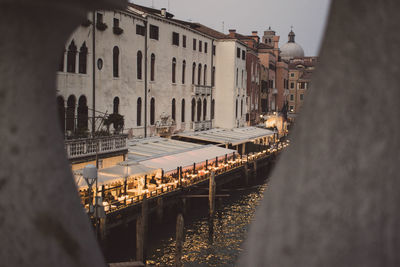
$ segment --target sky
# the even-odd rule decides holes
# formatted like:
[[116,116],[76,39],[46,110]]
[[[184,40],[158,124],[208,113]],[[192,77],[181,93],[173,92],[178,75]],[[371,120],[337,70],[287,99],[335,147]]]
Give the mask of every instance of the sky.
[[240,34],[250,35],[252,31],[258,31],[259,36],[262,37],[264,31],[270,26],[280,37],[280,46],[284,44],[288,41],[288,34],[292,26],[296,36],[296,42],[300,44],[303,48],[306,56],[317,56],[324,33],[325,25],[329,10],[331,0],[129,0],[133,3],[159,9],[163,7],[167,8],[178,19],[201,23],[222,32],[227,33],[229,29],[235,29]]

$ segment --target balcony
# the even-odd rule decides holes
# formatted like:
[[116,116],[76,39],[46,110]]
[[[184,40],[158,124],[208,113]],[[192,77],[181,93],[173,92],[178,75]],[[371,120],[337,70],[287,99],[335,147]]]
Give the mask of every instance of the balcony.
[[202,131],[211,129],[212,125],[212,124],[211,120],[207,120],[209,121],[204,121],[194,122],[194,131]]
[[211,86],[197,85],[192,85],[192,94],[199,95],[211,95],[211,91],[212,87]]
[[[122,152],[127,150],[127,135],[114,135],[112,136],[80,139],[70,140],[65,140],[65,147],[67,154],[68,159],[74,159],[92,156],[96,155],[96,152],[98,155],[116,152]],[[97,148],[98,143],[98,150]]]

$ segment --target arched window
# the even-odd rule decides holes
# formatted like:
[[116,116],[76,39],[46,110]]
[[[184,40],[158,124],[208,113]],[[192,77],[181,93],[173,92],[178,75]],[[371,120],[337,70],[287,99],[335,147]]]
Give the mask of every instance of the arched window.
[[155,56],[153,53],[151,56],[151,63],[150,76],[150,80],[153,81],[155,80]]
[[88,128],[88,111],[87,100],[85,96],[83,95],[79,98],[78,102],[77,119],[77,129],[80,130],[87,130]]
[[67,72],[71,73],[75,73],[76,67],[76,60],[77,48],[73,40],[72,40],[68,48],[67,57]]
[[80,48],[79,57],[79,73],[84,74],[88,73],[87,72],[87,60],[88,48],[86,46],[85,41]]
[[236,76],[236,86],[238,86],[238,69],[237,67]]
[[172,83],[176,83],[176,58],[173,58],[172,61]]
[[203,104],[203,119],[205,122],[207,115],[207,101],[208,100],[204,99]]
[[72,131],[72,133],[75,129],[75,109],[76,99],[74,95],[72,95],[68,97],[67,104],[66,124],[66,130],[68,131]]
[[236,102],[235,113],[235,118],[239,117],[238,116],[238,101],[236,98]]
[[119,77],[119,48],[116,46],[114,46],[113,51],[113,77]]
[[139,51],[137,53],[137,79],[141,80],[142,78],[142,53],[143,52]]
[[207,83],[207,65],[204,65],[204,76],[203,83],[206,87]]
[[151,98],[150,105],[150,125],[154,125],[155,123],[155,99],[153,98]]
[[119,97],[115,97],[113,101],[113,112],[114,114],[118,114],[119,112],[119,106],[120,100],[119,102]]
[[215,117],[215,100],[213,99],[211,103],[211,119],[214,119]]
[[243,84],[244,74],[244,70],[242,70],[241,82],[241,86],[243,89]]
[[192,68],[192,84],[195,84],[195,75],[196,67],[196,63],[193,63]]
[[142,105],[142,101],[140,97],[139,97],[137,101],[137,126],[141,126],[141,119],[142,115],[141,117]]
[[198,99],[197,104],[197,121],[201,121],[201,117],[202,105],[201,99]]
[[185,122],[185,99],[182,99],[181,106],[181,122]]
[[214,86],[215,86],[215,67],[212,67],[211,85]]
[[198,79],[197,84],[200,85],[201,83],[201,78],[202,66],[200,63],[198,66]]
[[241,101],[241,116],[243,116],[243,98]]
[[195,120],[195,110],[196,106],[195,108],[196,104],[194,97],[191,102],[191,121],[194,122]]
[[183,60],[182,67],[182,84],[185,84],[185,74],[186,66],[186,62],[187,61]]
[[62,132],[64,133],[65,131],[65,107],[64,98],[62,96],[58,96],[57,99],[57,107],[59,120]]
[[172,100],[172,105],[171,116],[173,121],[176,121],[176,102],[175,98],[173,99]]

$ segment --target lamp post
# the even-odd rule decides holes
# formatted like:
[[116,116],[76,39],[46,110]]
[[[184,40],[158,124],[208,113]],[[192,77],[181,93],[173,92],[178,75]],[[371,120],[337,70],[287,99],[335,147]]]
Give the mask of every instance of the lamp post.
[[88,186],[89,198],[89,213],[92,213],[93,211],[93,203],[91,195],[92,188],[93,184],[97,181],[98,174],[96,166],[89,164],[90,165],[86,165],[83,170],[83,177],[86,182]]

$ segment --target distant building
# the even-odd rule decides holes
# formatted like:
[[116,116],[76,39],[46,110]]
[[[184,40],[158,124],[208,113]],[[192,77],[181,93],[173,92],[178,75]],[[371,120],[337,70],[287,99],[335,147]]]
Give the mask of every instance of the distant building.
[[299,113],[304,102],[305,96],[310,86],[311,78],[316,65],[318,61],[318,57],[304,57],[302,58],[294,58],[290,60],[289,69],[289,94],[288,98],[289,112],[290,116],[292,117]]

